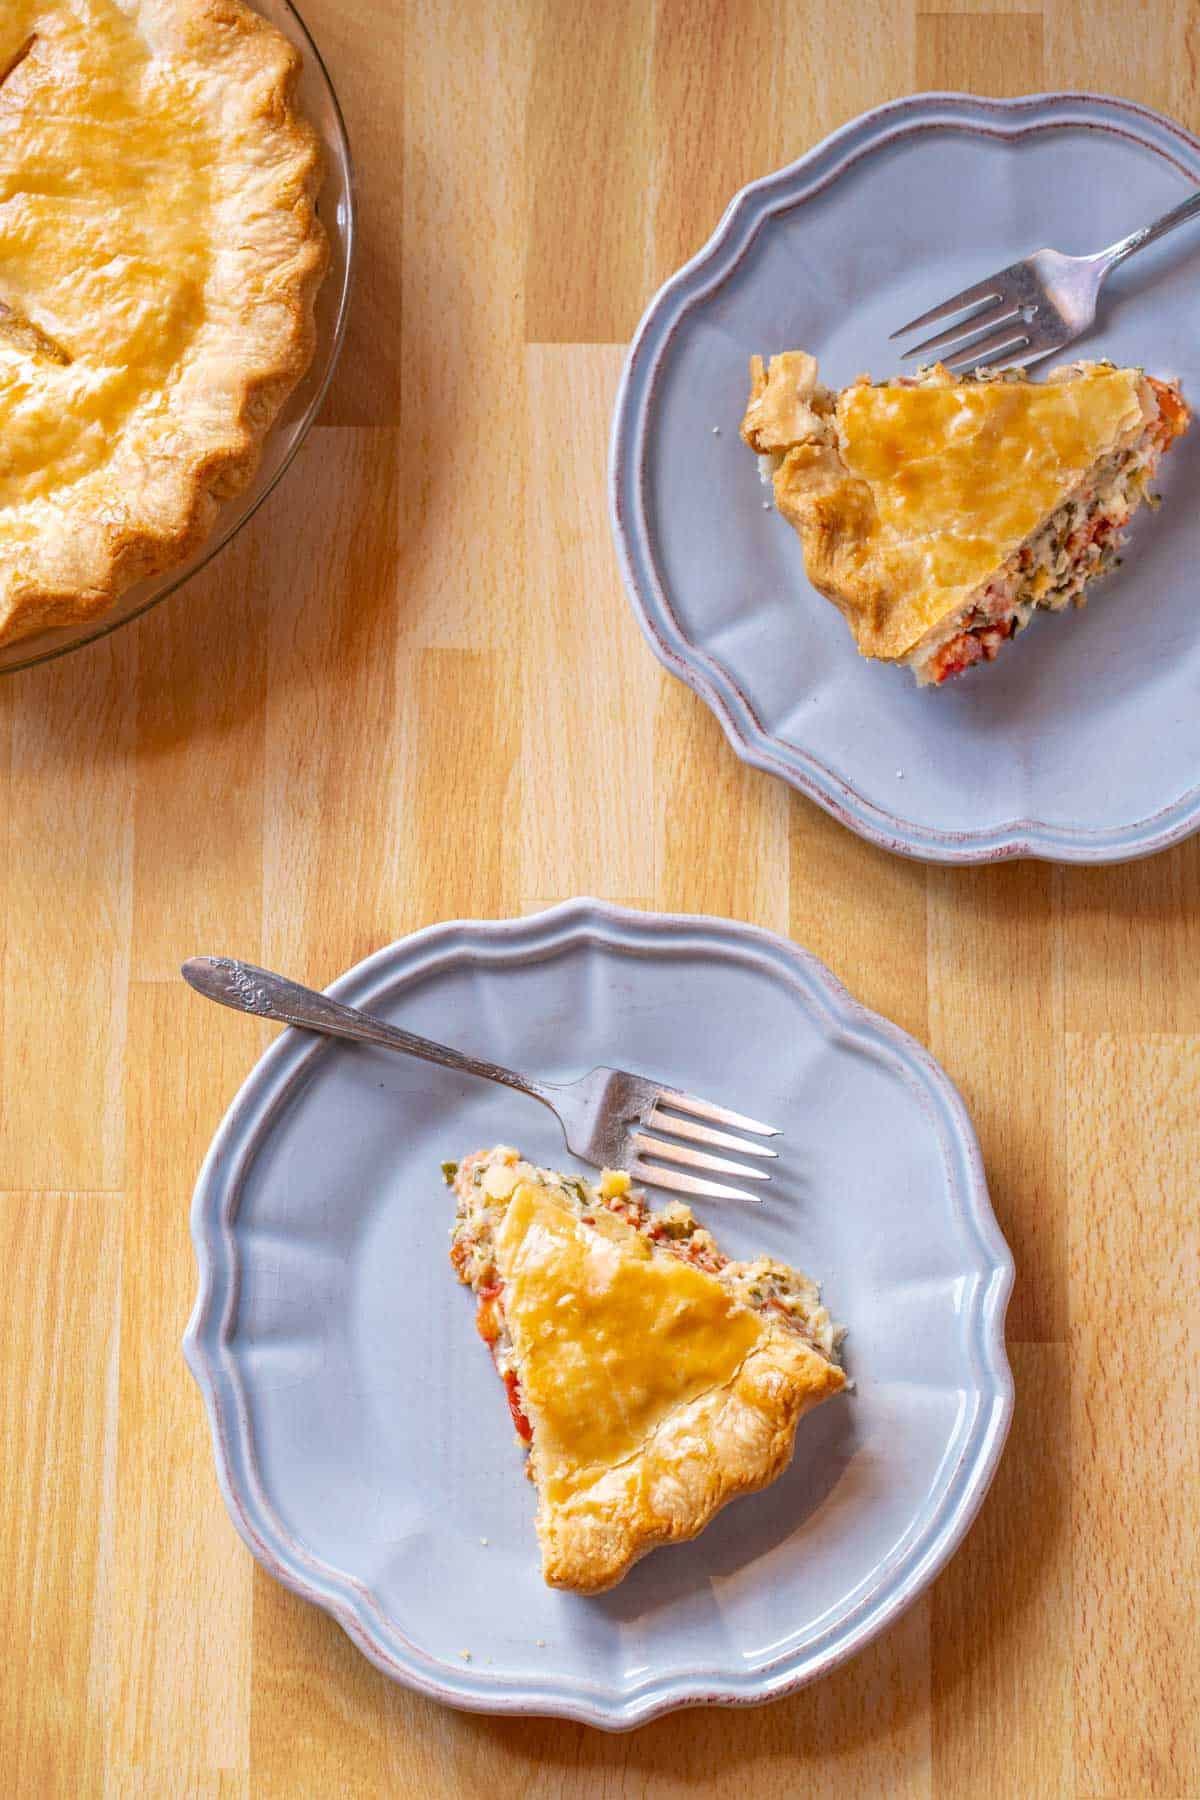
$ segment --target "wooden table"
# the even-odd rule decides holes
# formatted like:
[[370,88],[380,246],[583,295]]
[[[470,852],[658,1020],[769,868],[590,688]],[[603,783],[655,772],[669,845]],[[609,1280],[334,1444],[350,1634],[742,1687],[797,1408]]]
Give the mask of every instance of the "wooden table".
[[[210,571],[158,611],[87,652],[0,685],[2,1060],[0,1602],[8,1664],[0,1688],[0,1790],[16,1795],[685,1795],[1198,1795],[1196,1205],[1200,1149],[1200,839],[1144,864],[1086,872],[1032,865],[954,872],[886,858],[730,754],[711,715],[644,648],[620,589],[605,510],[605,440],[624,344],[654,286],[703,241],[736,186],[790,158],[864,107],[922,87],[1009,93],[1065,86],[1124,92],[1200,127],[1195,6],[1188,0],[1020,0],[1018,12],[963,0],[930,14],[898,0],[656,0],[308,0],[307,10],[346,107],[362,183],[362,264],[349,345],[322,421],[282,488]],[[258,1573],[220,1504],[201,1403],[177,1350],[194,1289],[187,1200],[208,1138],[268,1033],[195,999],[175,976],[185,954],[228,949],[322,983],[371,950],[432,919],[529,910],[578,892],[752,920],[810,946],[863,998],[928,1042],[967,1095],[1019,1275],[1009,1323],[1018,1417],[996,1485],[963,1550],[899,1626],[828,1681],[764,1710],[689,1712],[617,1738],[569,1724],[459,1716],[389,1685],[330,1622]],[[549,689],[577,723],[565,758],[543,728]]]

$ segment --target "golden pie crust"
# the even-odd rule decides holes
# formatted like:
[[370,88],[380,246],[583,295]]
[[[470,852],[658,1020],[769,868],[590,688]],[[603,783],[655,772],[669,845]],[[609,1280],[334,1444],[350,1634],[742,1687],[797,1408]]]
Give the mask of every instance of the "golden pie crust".
[[[547,1583],[583,1593],[597,1593],[617,1583],[635,1561],[657,1546],[694,1538],[729,1500],[773,1482],[791,1458],[798,1419],[846,1384],[842,1369],[776,1313],[746,1304],[743,1288],[650,1242],[644,1232],[600,1203],[579,1206],[561,1177],[522,1165],[494,1234],[494,1278],[503,1306],[521,1407],[532,1429],[530,1469],[538,1491],[537,1527]],[[727,1264],[725,1277],[760,1265]]]
[[282,36],[239,0],[6,0],[0,20],[0,642],[89,619],[107,610],[130,584],[184,561],[209,534],[219,503],[241,491],[258,467],[263,439],[313,354],[313,300],[327,263],[327,243],[313,207],[321,173],[317,138],[293,106],[300,58]]
[[751,394],[741,429],[745,441],[761,454],[780,459],[772,477],[777,508],[801,535],[808,578],[844,613],[863,655],[900,660],[943,621],[955,614],[1078,486],[1085,472],[1140,433],[1152,412],[1142,371],[1083,364],[1056,371],[1044,382],[998,380],[961,382],[940,368],[924,384],[875,386],[863,380],[836,394],[819,387],[816,360],[802,351],[772,357],[768,371],[758,356],[751,360]]

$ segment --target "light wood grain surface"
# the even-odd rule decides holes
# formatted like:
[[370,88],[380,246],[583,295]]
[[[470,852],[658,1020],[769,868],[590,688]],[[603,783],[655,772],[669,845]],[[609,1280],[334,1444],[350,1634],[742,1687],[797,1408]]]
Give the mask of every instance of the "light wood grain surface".
[[[157,612],[88,651],[0,686],[1,1122],[0,1789],[15,1795],[764,1796],[1198,1796],[1197,1166],[1200,1161],[1200,839],[1145,864],[1103,871],[937,871],[886,858],[732,756],[703,705],[651,661],[622,597],[605,519],[604,448],[623,346],[655,284],[705,239],[730,193],[867,106],[927,86],[1000,93],[1077,86],[1129,94],[1200,128],[1196,6],[1185,0],[964,0],[927,12],[904,0],[309,0],[305,8],[343,98],[361,169],[364,250],[349,345],[322,421],[282,488],[213,567]],[[899,1627],[826,1682],[765,1710],[691,1712],[616,1739],[568,1724],[458,1716],[390,1686],[333,1625],[258,1573],[219,1502],[201,1404],[177,1350],[194,1289],[186,1207],[206,1142],[268,1034],[193,998],[175,978],[186,954],[226,948],[322,984],[376,946],[443,916],[514,914],[583,890],[639,905],[720,912],[792,933],[860,994],[929,1043],[968,1097],[1019,1276],[1009,1324],[1018,1416],[997,1484],[962,1552]]]

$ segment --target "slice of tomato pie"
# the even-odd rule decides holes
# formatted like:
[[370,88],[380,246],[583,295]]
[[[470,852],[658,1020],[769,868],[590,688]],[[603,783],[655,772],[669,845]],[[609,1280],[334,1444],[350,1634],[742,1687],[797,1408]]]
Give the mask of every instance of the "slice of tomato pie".
[[478,1298],[477,1324],[504,1382],[517,1435],[529,1447],[545,1580],[552,1586],[593,1594],[616,1584],[636,1560],[657,1546],[695,1537],[728,1500],[771,1483],[789,1463],[800,1416],[846,1385],[835,1351],[839,1335],[809,1278],[770,1258],[732,1262],[681,1203],[652,1213],[625,1173],[605,1171],[598,1184],[537,1168],[503,1145],[444,1168],[458,1199],[450,1261]]
[[942,366],[878,385],[863,377],[839,393],[819,385],[814,357],[796,350],[751,363],[751,394],[742,424],[743,439],[759,454],[780,512],[801,535],[808,578],[844,613],[862,655],[907,664],[922,684],[937,683],[995,655],[1037,611],[1084,604],[1086,584],[1112,566],[1127,522],[1145,497],[1162,455],[1191,422],[1176,386],[1133,369],[1083,362],[1057,369],[1045,381],[1031,382],[1020,369],[956,377]]

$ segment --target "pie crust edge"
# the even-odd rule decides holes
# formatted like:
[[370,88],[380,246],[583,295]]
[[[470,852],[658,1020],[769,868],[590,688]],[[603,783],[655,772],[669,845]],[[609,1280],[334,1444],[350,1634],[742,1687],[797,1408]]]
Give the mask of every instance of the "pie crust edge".
[[[845,1386],[845,1373],[784,1327],[770,1327],[730,1380],[669,1413],[642,1449],[561,1502],[541,1502],[536,1521],[547,1585],[590,1595],[617,1585],[636,1561],[663,1544],[682,1542],[698,1536],[729,1501],[766,1487],[782,1473],[792,1456],[799,1418]],[[537,1469],[537,1435],[535,1429],[532,1458]]]
[[[280,153],[275,160],[280,185],[290,193],[289,205],[245,226],[247,246],[255,242],[255,228],[271,258],[258,277],[288,321],[268,346],[254,338],[252,355],[237,372],[235,427],[209,439],[198,456],[153,473],[153,518],[133,516],[100,530],[92,554],[65,583],[37,573],[38,545],[33,549],[31,579],[0,584],[0,644],[100,617],[134,584],[186,562],[209,537],[220,505],[246,489],[259,467],[265,441],[285,401],[310,366],[316,345],[315,298],[329,264],[329,244],[315,207],[324,169],[318,132],[296,108],[295,91],[302,68],[301,53],[274,27],[239,0],[178,0],[178,29],[185,39],[218,29],[224,38],[236,33],[240,79],[253,87],[256,110]],[[282,211],[289,219],[291,241],[285,259],[276,254],[272,236]]]

